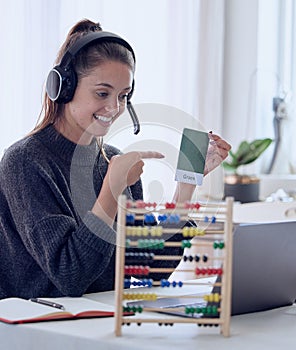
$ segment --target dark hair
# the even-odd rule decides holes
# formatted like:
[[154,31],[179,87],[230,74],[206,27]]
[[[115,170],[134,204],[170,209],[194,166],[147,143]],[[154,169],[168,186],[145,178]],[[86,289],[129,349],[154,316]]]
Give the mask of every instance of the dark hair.
[[[73,66],[77,75],[78,80],[89,73],[93,69],[104,62],[111,60],[121,62],[129,66],[134,73],[135,65],[132,53],[126,48],[124,46],[114,42],[106,42],[108,41],[102,43],[89,45],[85,48],[83,48],[78,52],[73,61]],[[95,23],[87,19],[84,19],[75,24],[70,30],[64,43],[60,49],[56,60],[56,64],[59,64],[66,51],[81,37],[91,32],[102,31],[101,25],[99,23]],[[51,124],[54,124],[63,114],[65,104],[59,104],[50,100],[46,92],[45,93],[42,109],[37,124],[30,134],[32,134],[42,129]]]

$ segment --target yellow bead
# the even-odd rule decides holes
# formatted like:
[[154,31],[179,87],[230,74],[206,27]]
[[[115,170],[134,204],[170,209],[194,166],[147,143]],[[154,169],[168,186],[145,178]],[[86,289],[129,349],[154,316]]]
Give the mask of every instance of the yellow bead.
[[142,235],[144,236],[148,236],[149,232],[148,228],[147,227],[143,227],[142,230]]
[[158,226],[160,227],[157,227],[157,234],[158,236],[162,236],[162,228],[163,230],[162,226]]
[[151,236],[155,237],[154,236],[156,235],[156,231],[154,227],[152,227],[150,232]]
[[189,228],[188,227],[184,227],[182,230],[182,233],[184,237],[187,237],[189,232]]
[[193,227],[192,226],[189,230],[189,236],[192,237],[195,235],[195,228]]
[[219,302],[220,300],[220,295],[218,293],[214,293],[214,300],[215,302]]

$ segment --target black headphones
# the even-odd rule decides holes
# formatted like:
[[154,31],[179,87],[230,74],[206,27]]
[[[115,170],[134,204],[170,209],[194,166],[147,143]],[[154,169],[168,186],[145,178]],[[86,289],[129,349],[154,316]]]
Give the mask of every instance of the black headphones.
[[[127,48],[131,53],[135,62],[135,55],[131,46],[123,39],[117,35],[109,32],[99,31],[101,32],[92,32],[83,36],[74,43],[65,53],[61,60],[60,64],[56,66],[49,72],[46,83],[46,92],[51,100],[57,103],[63,103],[65,104],[71,101],[74,95],[77,84],[77,75],[72,63],[74,58],[81,49],[95,42],[104,42],[104,41],[117,43]],[[140,126],[138,118],[134,109],[130,101],[134,90],[134,80],[132,84],[132,89],[127,98],[127,108],[132,119],[134,127],[134,134],[138,134],[140,130]]]

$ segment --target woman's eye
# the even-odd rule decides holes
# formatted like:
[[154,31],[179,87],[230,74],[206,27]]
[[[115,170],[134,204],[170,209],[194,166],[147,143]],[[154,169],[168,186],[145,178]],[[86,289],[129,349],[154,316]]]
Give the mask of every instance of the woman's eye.
[[104,92],[97,92],[96,94],[100,97],[104,98],[108,96],[108,93]]
[[124,95],[120,95],[119,98],[120,101],[124,101],[126,98],[127,100],[128,94],[122,94]]

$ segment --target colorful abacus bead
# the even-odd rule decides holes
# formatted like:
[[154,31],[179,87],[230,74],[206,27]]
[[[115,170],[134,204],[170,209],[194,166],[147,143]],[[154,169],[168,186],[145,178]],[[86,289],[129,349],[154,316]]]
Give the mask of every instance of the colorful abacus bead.
[[192,203],[188,201],[184,203],[184,208],[187,209],[197,209],[197,211],[200,207],[200,204],[198,203]]
[[213,244],[213,248],[216,249],[223,249],[225,247],[225,243],[222,241],[215,241]]
[[176,204],[173,202],[169,203],[168,201],[165,205],[165,208],[168,209],[175,209],[176,208]]
[[210,267],[206,268],[205,267],[201,268],[197,267],[195,270],[195,274],[198,275],[222,275],[223,273],[223,272],[222,268],[214,268]]
[[146,207],[146,203],[145,202],[141,200],[137,200],[135,204],[136,204],[136,208],[138,208],[142,209]]
[[190,248],[191,246],[191,242],[188,240],[182,240],[181,245],[182,248]]
[[155,222],[155,218],[153,214],[145,214],[144,217],[144,223],[147,225],[156,223]]
[[151,227],[150,232],[151,236],[162,236],[163,232],[163,227],[161,226],[153,226],[155,227]]
[[151,208],[156,208],[157,205],[156,202],[146,202],[146,207]]
[[142,252],[136,253],[138,252],[126,252],[125,255],[125,262],[130,264],[133,262],[143,262],[147,264],[151,263],[154,259],[154,253]]
[[173,214],[175,215],[170,215],[168,218],[168,222],[172,224],[177,223],[181,222],[180,221],[180,216],[177,214]]
[[213,293],[208,295],[204,295],[204,297],[203,297],[205,301],[210,302],[214,302],[219,303],[219,302],[221,298],[222,297],[218,294],[220,293]]
[[204,254],[202,258],[203,262],[207,262],[208,260],[208,255],[206,254]]
[[167,221],[168,216],[165,214],[160,214],[158,217],[159,222],[164,223]]
[[124,267],[124,274],[127,275],[148,275],[149,273],[150,267],[148,266],[129,265],[128,265]]
[[129,225],[133,225],[135,222],[135,215],[131,213],[127,213],[129,214],[126,214],[126,224]]

